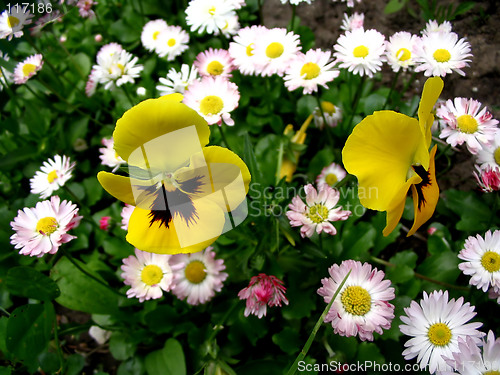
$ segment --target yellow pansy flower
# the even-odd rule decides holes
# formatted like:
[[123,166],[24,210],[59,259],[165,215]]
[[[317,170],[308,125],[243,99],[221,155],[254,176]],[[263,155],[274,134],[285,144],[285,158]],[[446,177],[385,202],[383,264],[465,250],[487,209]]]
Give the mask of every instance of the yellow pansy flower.
[[246,216],[246,205],[245,198],[250,183],[250,173],[245,163],[233,151],[217,146],[205,147],[209,140],[210,131],[207,122],[192,109],[182,103],[182,94],[172,94],[156,99],[146,100],[131,108],[118,120],[113,134],[115,152],[128,163],[130,178],[107,172],[99,172],[97,177],[104,189],[118,199],[135,207],[130,218],[126,240],[140,250],[162,254],[190,253],[201,251],[216,240],[218,236],[240,223]]
[[418,228],[430,218],[434,212],[439,196],[439,188],[436,181],[434,161],[436,146],[429,152],[431,140],[431,128],[434,118],[431,111],[443,88],[443,81],[438,76],[426,80],[419,106],[417,119],[389,110],[378,111],[362,120],[353,130],[347,140],[342,153],[344,166],[349,173],[357,176],[359,185],[358,193],[361,204],[368,208],[381,211],[387,211],[387,221],[383,234],[386,236],[393,231],[402,216],[408,190],[412,189],[415,216],[413,225],[407,236],[414,234]]

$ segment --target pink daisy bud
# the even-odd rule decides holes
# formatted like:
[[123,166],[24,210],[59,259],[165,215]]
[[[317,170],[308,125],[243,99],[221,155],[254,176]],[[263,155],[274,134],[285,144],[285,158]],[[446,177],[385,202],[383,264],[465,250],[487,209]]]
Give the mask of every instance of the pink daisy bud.
[[103,216],[99,221],[99,225],[101,230],[107,231],[109,229],[110,225],[111,217],[109,216]]
[[500,168],[498,167],[492,168],[488,166],[484,169],[478,169],[479,174],[473,171],[473,174],[477,181],[479,186],[483,192],[491,192],[500,190]]
[[244,314],[246,317],[252,314],[258,316],[259,319],[266,315],[267,311],[267,306],[281,306],[282,302],[288,305],[288,301],[285,296],[286,289],[283,285],[283,282],[274,276],[262,273],[257,276],[252,277],[250,281],[249,286],[243,289],[238,294],[239,299],[246,299],[246,308]]

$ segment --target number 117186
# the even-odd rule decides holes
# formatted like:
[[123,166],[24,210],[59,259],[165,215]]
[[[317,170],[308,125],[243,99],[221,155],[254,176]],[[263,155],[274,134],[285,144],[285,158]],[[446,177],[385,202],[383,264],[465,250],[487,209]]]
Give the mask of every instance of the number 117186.
[[8,3],[6,6],[9,14],[10,13],[15,12],[19,13],[20,12],[25,13],[29,11],[31,11],[31,13],[51,13],[52,11],[52,4],[50,3],[40,3],[36,4],[32,3],[18,3],[14,4]]

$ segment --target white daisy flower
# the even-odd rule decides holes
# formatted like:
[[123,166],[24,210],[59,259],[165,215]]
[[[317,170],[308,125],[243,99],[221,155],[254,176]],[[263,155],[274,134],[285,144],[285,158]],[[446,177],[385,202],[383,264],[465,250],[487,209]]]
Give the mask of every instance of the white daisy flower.
[[251,75],[255,74],[257,69],[261,69],[258,65],[258,59],[254,52],[255,46],[260,41],[262,41],[262,36],[267,29],[263,26],[259,25],[253,25],[253,26],[240,29],[234,37],[232,42],[229,45],[229,53],[233,59],[233,63],[243,75]]
[[255,54],[256,62],[256,73],[266,77],[275,74],[282,76],[292,60],[296,56],[300,49],[300,40],[298,35],[283,28],[274,28],[270,29],[262,30],[259,40],[255,43],[254,48],[251,52]]
[[99,157],[101,160],[101,164],[114,168],[113,172],[121,165],[126,162],[118,155],[114,149],[114,141],[112,137],[110,138],[102,138],[101,143],[105,146],[98,149],[101,154]]
[[325,120],[327,126],[331,127],[335,127],[338,123],[342,117],[342,112],[341,108],[337,107],[333,103],[326,101],[321,101],[321,109],[318,107],[315,108],[313,112],[314,118],[314,123],[317,128],[323,129],[325,125]]
[[237,33],[240,28],[240,26],[238,16],[236,13],[232,13],[227,16],[225,25],[223,27],[220,31],[224,36],[228,38],[231,37]]
[[55,155],[54,160],[50,159],[42,164],[41,170],[36,172],[34,177],[30,179],[31,194],[40,194],[40,198],[47,198],[52,195],[52,193],[64,185],[72,176],[72,171],[75,166],[75,162],[70,163],[70,158],[65,156]]
[[292,5],[297,5],[304,2],[304,3],[311,4],[311,2],[314,0],[281,0],[281,3],[284,4],[288,3]]
[[471,374],[478,375],[484,374],[487,375],[495,375],[500,374],[500,339],[495,339],[494,333],[490,330],[485,341],[483,337],[479,347],[469,336],[465,340],[459,337],[458,342],[459,351],[452,353],[452,357],[445,357],[446,362],[455,370],[452,374],[471,375]]
[[144,47],[145,48],[150,51],[157,51],[158,46],[159,42],[159,36],[163,30],[167,29],[167,22],[161,19],[156,19],[158,20],[153,20],[146,23],[143,28],[141,34],[141,41]]
[[179,26],[168,26],[158,35],[158,43],[156,51],[160,57],[167,57],[167,61],[172,61],[178,56],[182,54],[188,47],[189,39],[189,34],[185,31]]
[[415,66],[414,52],[416,44],[420,42],[420,38],[416,35],[411,34],[403,31],[404,32],[398,32],[391,36],[386,44],[386,55],[388,63],[394,72],[398,72],[401,68],[404,72],[410,67]]
[[394,317],[394,305],[388,303],[396,297],[390,280],[384,280],[385,273],[374,268],[370,264],[352,260],[345,260],[340,265],[334,264],[328,269],[330,277],[321,280],[323,286],[316,292],[324,298],[325,303],[329,303],[338,288],[350,270],[351,272],[345,283],[337,296],[325,318],[326,323],[331,322],[335,334],[348,337],[357,336],[363,341],[367,340],[374,341],[373,332],[382,334],[384,329],[389,329]]
[[412,300],[410,307],[404,309],[406,316],[401,316],[401,320],[404,324],[399,326],[401,333],[413,337],[405,343],[405,349],[402,354],[407,361],[416,357],[421,369],[429,370],[432,375],[437,371],[451,371],[452,369],[442,357],[451,357],[453,352],[459,352],[458,339],[469,337],[477,344],[484,333],[477,330],[483,323],[468,323],[476,314],[473,307],[468,302],[464,304],[462,296],[457,300],[453,299],[449,300],[447,291],[444,292],[440,290],[428,294],[424,291],[420,304]]
[[459,98],[453,100],[449,100],[437,110],[436,116],[443,121],[444,126],[439,136],[441,138],[446,138],[446,142],[454,146],[461,145],[466,142],[468,150],[473,154],[477,154],[479,150],[482,150],[483,146],[493,142],[497,128],[498,120],[492,118],[492,114],[488,112],[486,107],[480,110],[482,104],[478,101],[473,99]]
[[186,10],[186,22],[192,32],[197,31],[200,33],[208,32],[206,33],[211,34],[218,35],[224,27],[226,27],[229,18],[235,16],[234,6],[229,2],[225,0],[191,0]]
[[43,65],[43,57],[40,53],[27,57],[23,62],[18,63],[14,71],[14,83],[19,84],[23,84],[27,82],[30,78],[37,74],[38,71],[42,69]]
[[95,60],[112,58],[119,54],[123,51],[123,47],[120,44],[113,42],[105,45],[101,47],[97,54],[96,58],[97,59]]
[[421,35],[428,35],[434,33],[448,33],[452,32],[452,26],[450,22],[448,21],[444,21],[444,22],[440,24],[435,20],[429,20],[426,25],[424,29],[421,33],[423,34]]
[[170,69],[166,77],[167,78],[160,77],[158,82],[162,85],[157,85],[156,88],[162,96],[174,93],[179,93],[184,94],[186,88],[194,82],[198,77],[198,73],[197,69],[186,64],[182,64],[180,72],[177,72],[174,67]]
[[472,57],[470,44],[463,38],[459,40],[457,34],[453,32],[448,33],[438,32],[422,36],[421,42],[416,47],[414,60],[418,63],[414,71],[419,72],[423,71],[426,77],[433,76],[440,76],[444,77],[446,74],[450,74],[454,71],[465,77],[465,72],[461,69],[468,66],[470,61],[469,57]]
[[334,62],[331,61],[331,52],[325,52],[318,49],[308,51],[304,54],[299,52],[291,61],[290,65],[286,71],[284,78],[284,83],[288,90],[292,91],[302,86],[304,95],[313,93],[318,91],[318,85],[328,88],[327,83],[333,81],[341,73],[336,69],[334,69]]
[[170,263],[173,267],[178,264],[181,264],[181,268],[174,272],[176,276],[175,284],[171,292],[182,300],[187,298],[187,303],[193,305],[203,304],[209,301],[215,294],[215,292],[220,292],[224,282],[229,275],[222,271],[226,268],[222,259],[215,259],[215,253],[212,246],[210,246],[201,252],[186,254],[177,254],[172,256]]
[[363,13],[359,14],[356,12],[354,14],[350,16],[349,17],[347,13],[344,13],[342,24],[340,28],[345,31],[350,31],[359,28],[363,28],[364,20],[364,15]]
[[23,32],[22,30],[25,25],[31,24],[33,16],[28,9],[25,13],[23,10],[21,4],[12,4],[9,13],[6,9],[0,16],[0,39],[4,39],[6,38],[10,41],[14,37],[18,38],[22,36]]
[[135,78],[139,77],[139,73],[143,70],[143,65],[137,64],[138,58],[124,50],[119,51],[121,52],[114,53],[110,56],[103,54],[97,56],[97,65],[93,65],[94,77],[98,83],[104,84],[104,88],[108,90],[113,88],[116,86],[118,87],[126,83],[134,83]]
[[230,116],[230,112],[237,108],[240,96],[237,85],[220,76],[214,77],[204,77],[200,80],[194,81],[187,89],[184,96],[183,103],[195,110],[211,125],[216,124],[220,125],[222,120],[229,126],[233,126],[234,122]]
[[322,169],[321,173],[316,177],[316,183],[318,187],[324,184],[333,187],[333,185],[340,181],[346,177],[347,173],[341,166],[335,163],[333,163],[328,166]]
[[350,71],[361,76],[366,75],[373,78],[373,74],[381,70],[382,63],[386,61],[385,52],[385,37],[380,33],[374,29],[366,30],[359,28],[347,32],[339,37],[334,47],[335,52],[334,55],[338,60],[341,68],[346,68]]
[[232,77],[231,71],[235,69],[232,63],[232,59],[228,51],[221,49],[214,49],[210,48],[205,51],[198,54],[193,64],[197,68],[200,75],[205,76],[219,76],[223,77],[228,78]]
[[465,242],[464,248],[459,253],[458,257],[466,262],[458,264],[459,269],[466,275],[471,276],[470,283],[485,292],[491,287],[496,289],[500,289],[500,230],[496,230],[492,234],[490,230],[486,232],[484,239],[478,234],[476,237],[470,236]]
[[26,208],[18,211],[18,214],[10,224],[12,228],[16,233],[11,236],[11,244],[15,245],[15,249],[20,249],[19,254],[40,257],[46,254],[55,254],[61,245],[72,240],[76,237],[67,233],[70,230],[79,225],[82,216],[78,216],[78,209],[76,205],[65,200],[61,202],[59,196],[54,196],[49,200],[38,202],[34,208]]
[[477,157],[477,162],[480,166],[483,169],[487,167],[496,168],[500,167],[500,130],[497,128],[495,132],[494,137],[490,144],[482,144],[482,149],[478,150]]
[[128,298],[138,298],[141,303],[146,300],[162,298],[163,291],[169,291],[173,286],[175,279],[173,272],[182,267],[182,263],[172,266],[169,263],[171,255],[165,254],[158,254],[146,252],[135,249],[135,256],[131,255],[127,258],[123,259],[123,264],[121,268],[123,272],[121,275],[126,285],[132,286],[126,293]]

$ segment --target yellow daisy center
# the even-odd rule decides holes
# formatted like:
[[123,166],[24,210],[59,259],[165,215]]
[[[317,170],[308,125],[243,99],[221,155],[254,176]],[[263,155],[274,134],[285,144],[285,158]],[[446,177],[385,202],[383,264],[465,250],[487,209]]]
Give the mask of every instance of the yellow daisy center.
[[157,40],[158,37],[160,33],[160,31],[155,31],[152,36],[153,40]]
[[206,272],[204,263],[200,261],[196,260],[191,262],[186,266],[184,273],[185,273],[185,275],[186,279],[190,282],[194,284],[198,284],[202,282],[206,277],[207,273]]
[[117,66],[121,71],[122,74],[124,74],[125,67],[121,64],[119,63],[118,62]]
[[309,208],[309,212],[305,215],[314,222],[318,224],[323,222],[328,219],[329,212],[328,208],[323,205],[323,204],[319,203]]
[[490,371],[488,371],[483,374],[485,375],[500,375],[500,371],[492,370]]
[[35,72],[36,68],[36,65],[28,63],[27,63],[23,65],[22,71],[24,76],[26,77],[30,75],[31,73]]
[[333,186],[338,180],[337,176],[335,174],[331,173],[330,173],[326,176],[325,181],[328,185]]
[[305,75],[304,79],[309,80],[310,80],[315,78],[319,76],[320,72],[320,68],[317,64],[312,62],[307,63],[302,66],[300,73],[301,76]]
[[41,219],[37,222],[36,229],[37,232],[43,235],[49,235],[53,233],[57,230],[58,225],[57,220],[53,217],[46,217]]
[[450,60],[451,56],[450,52],[448,50],[444,49],[438,49],[434,52],[433,56],[436,61],[442,63],[447,62]]
[[397,51],[396,56],[399,61],[404,61],[402,62],[409,60],[411,57],[411,52],[406,48],[401,48]]
[[478,128],[478,124],[476,119],[470,115],[466,114],[462,115],[457,118],[457,124],[461,132],[469,134],[472,134],[476,132]]
[[249,44],[246,48],[246,52],[247,56],[252,56],[254,55],[253,51],[254,47],[253,48],[254,43]]
[[176,43],[176,40],[174,38],[170,38],[167,42],[167,44],[169,47],[173,47]]
[[214,15],[216,11],[216,9],[213,5],[213,7],[209,8],[208,12],[210,15]]
[[354,48],[353,53],[354,57],[360,58],[364,58],[365,57],[369,54],[369,50],[366,46],[362,45],[361,45]]
[[208,96],[207,96],[200,101],[200,110],[204,115],[215,114],[219,113],[223,108],[224,104],[221,98],[217,96],[212,95]]
[[371,307],[371,297],[367,290],[359,286],[349,286],[342,292],[341,297],[341,302],[346,312],[350,313],[350,314],[359,316],[363,316],[370,311]]
[[498,147],[494,152],[494,159],[498,166],[499,165],[500,167],[500,147]]
[[481,264],[485,270],[486,270],[491,273],[496,272],[500,270],[500,254],[497,253],[492,251],[486,251],[481,258]]
[[448,326],[444,323],[434,323],[429,329],[427,335],[431,343],[436,346],[446,346],[450,342],[452,337],[452,333]]
[[324,101],[322,101],[321,104],[322,110],[327,113],[330,114],[336,113],[336,108],[334,104],[330,102]]
[[156,285],[162,280],[163,276],[163,272],[161,268],[159,266],[151,264],[152,265],[149,265],[145,266],[141,272],[141,280],[147,285],[152,286]]
[[54,169],[54,171],[52,171],[47,175],[47,179],[50,184],[52,184],[58,177],[57,173]]
[[223,73],[224,67],[219,61],[217,61],[213,60],[215,61],[210,62],[207,67],[207,72],[212,75],[219,75]]
[[266,49],[266,53],[267,57],[272,58],[277,58],[281,56],[283,54],[284,50],[284,46],[280,43],[276,42],[273,42],[268,45]]
[[7,24],[9,28],[13,28],[17,26],[20,22],[19,19],[13,16],[9,16],[7,19]]

